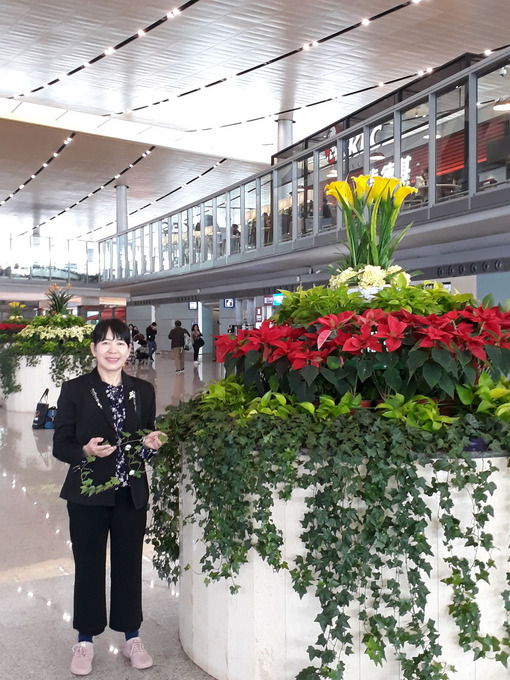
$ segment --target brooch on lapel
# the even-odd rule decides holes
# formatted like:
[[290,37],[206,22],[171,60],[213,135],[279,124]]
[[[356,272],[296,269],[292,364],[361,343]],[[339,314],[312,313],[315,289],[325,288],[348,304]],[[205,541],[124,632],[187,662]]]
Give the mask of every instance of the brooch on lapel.
[[91,393],[98,407],[102,409],[103,407],[103,406],[100,401],[96,391],[95,388],[91,388]]
[[129,393],[128,398],[129,396],[129,400],[133,402],[133,405],[136,412],[136,394],[134,390],[131,390]]

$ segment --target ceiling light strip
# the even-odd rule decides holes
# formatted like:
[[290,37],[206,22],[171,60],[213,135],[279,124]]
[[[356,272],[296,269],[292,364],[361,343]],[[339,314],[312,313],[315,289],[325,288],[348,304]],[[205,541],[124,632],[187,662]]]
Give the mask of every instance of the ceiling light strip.
[[[302,52],[308,51],[322,44],[340,36],[353,31],[367,24],[366,22],[371,23],[403,9],[413,4],[417,4],[416,0],[407,0],[407,1],[388,9],[365,20],[358,22],[327,36],[317,40],[307,43],[300,47],[261,63],[238,72],[216,80],[203,86],[193,88],[175,95],[176,98],[181,98],[225,82],[234,78],[243,76]],[[122,111],[103,114],[103,116],[119,116],[127,114],[164,103],[169,101],[169,98],[161,101],[151,103]]]
[[294,112],[342,99],[356,94],[379,89],[384,86],[392,85],[405,80],[418,77],[423,78],[433,73],[433,68],[429,67],[423,70],[371,85],[336,96],[329,97],[318,101],[268,114],[245,120],[233,122],[212,127],[185,130],[184,133],[199,133],[212,131],[259,121],[269,118],[274,118],[285,114]]
[[[173,189],[164,195],[141,207],[129,213],[129,216],[133,215],[168,197],[173,194],[181,190],[194,182],[210,172],[219,166],[227,160],[227,158],[223,158],[212,166],[207,169],[201,173],[192,178],[180,186]],[[111,222],[104,226],[111,226],[112,222]]]
[[[128,166],[111,178],[105,182],[99,187],[91,191],[85,196],[68,207],[55,214],[51,217],[41,222],[33,228],[33,231],[46,224],[50,221],[64,214],[90,198],[117,180],[119,177],[127,172],[149,155],[157,146],[151,146],[145,151],[134,161]],[[24,232],[21,236],[28,232]]]
[[43,171],[63,152],[72,141],[76,135],[76,132],[71,132],[57,150],[50,156],[47,161],[43,163],[41,167],[37,170],[27,179],[6,197],[0,201],[0,207],[4,205],[21,191]]
[[[182,185],[173,189],[166,194],[139,208],[129,213],[130,216],[139,212],[181,190],[188,185],[212,171],[225,162],[228,158],[223,158],[198,175]],[[89,231],[82,235],[76,237],[75,240],[80,240],[82,236],[86,236],[107,227],[114,225],[116,221],[112,221],[102,226],[97,227]]]
[[55,78],[44,84],[32,89],[27,92],[9,96],[8,99],[15,99],[22,98],[30,94],[35,94],[46,88],[54,85],[80,72],[87,67],[96,63],[101,60],[114,54],[134,41],[146,36],[146,34],[152,31],[166,22],[180,15],[181,13],[199,2],[201,0],[189,0],[180,6],[168,11],[166,15],[144,28],[113,46],[108,47],[102,52],[88,61]]

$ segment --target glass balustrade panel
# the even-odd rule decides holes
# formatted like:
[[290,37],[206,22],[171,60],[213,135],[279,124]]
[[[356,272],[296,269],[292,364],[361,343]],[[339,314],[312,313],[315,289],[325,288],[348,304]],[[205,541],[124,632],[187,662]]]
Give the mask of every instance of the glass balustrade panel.
[[319,173],[318,202],[318,228],[319,232],[330,230],[336,227],[337,221],[337,202],[333,197],[327,194],[326,188],[329,184],[338,180],[338,147],[336,142],[319,151],[318,155]]
[[278,242],[286,242],[292,239],[293,202],[292,185],[292,164],[289,164],[276,171],[277,211],[277,238]]
[[486,191],[510,181],[510,63],[502,62],[490,72],[477,78],[477,191]]
[[273,245],[274,241],[273,214],[273,186],[272,173],[267,174],[262,176],[260,182],[261,209],[262,214],[263,246]]
[[467,120],[466,97],[466,85],[462,84],[437,96],[436,147],[436,202],[444,202],[461,196],[467,193]]
[[194,264],[202,262],[201,248],[202,246],[202,235],[201,212],[201,204],[192,207],[193,241],[192,248],[193,256],[192,263]]
[[297,234],[299,238],[311,235],[313,234],[314,204],[314,165],[313,154],[311,154],[297,162],[297,209],[298,229]]
[[402,112],[401,121],[401,166],[406,172],[406,182],[417,189],[417,193],[410,195],[406,198],[402,207],[403,211],[424,206],[428,203],[429,156],[428,149],[428,143],[430,131],[429,120],[429,105],[427,99]]
[[256,188],[256,182],[255,180],[246,184],[241,188],[244,189],[244,221],[246,233],[246,250],[252,250],[257,248],[258,240],[258,219],[256,207],[257,203]]
[[216,239],[216,258],[223,257],[226,255],[226,244],[227,222],[227,199],[226,194],[222,194],[217,197],[216,204],[215,241]]
[[204,222],[202,231],[205,245],[205,261],[212,260],[213,258],[213,242],[214,226],[215,222],[214,215],[213,200],[209,199],[204,205]]

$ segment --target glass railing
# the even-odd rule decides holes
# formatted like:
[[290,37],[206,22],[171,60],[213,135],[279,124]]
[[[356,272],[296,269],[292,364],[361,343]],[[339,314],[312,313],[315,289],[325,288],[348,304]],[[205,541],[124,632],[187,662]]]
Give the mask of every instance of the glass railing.
[[346,123],[332,126],[328,134],[314,136],[316,147],[301,143],[292,147],[292,153],[282,154],[271,169],[194,204],[99,243],[100,277],[105,281],[129,277],[146,276],[164,271],[194,271],[206,266],[222,265],[286,251],[291,247],[312,247],[330,232],[337,233],[342,227],[341,216],[336,204],[327,194],[326,187],[330,182],[363,174],[386,177],[397,176],[406,184],[416,187],[418,192],[409,197],[403,207],[404,211],[420,211],[421,220],[437,218],[443,204],[452,202],[448,214],[453,216],[457,200],[459,214],[466,212],[466,202],[483,192],[493,191],[510,183],[510,48],[459,72],[445,71],[447,78],[426,90],[422,90],[372,117],[350,115],[349,121],[363,121],[346,128]]
[[[18,236],[11,236],[9,242],[2,244],[0,262],[0,277],[40,280],[62,282],[99,283],[99,263],[97,243],[84,241],[60,239],[25,234]],[[128,269],[118,273],[128,274]],[[113,248],[112,242],[108,247]]]

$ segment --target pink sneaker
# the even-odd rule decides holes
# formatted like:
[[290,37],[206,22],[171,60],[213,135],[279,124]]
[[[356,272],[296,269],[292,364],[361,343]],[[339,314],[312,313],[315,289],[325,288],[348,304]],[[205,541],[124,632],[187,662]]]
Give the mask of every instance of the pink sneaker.
[[123,653],[128,659],[129,657],[132,667],[138,669],[145,669],[151,667],[153,664],[153,659],[146,650],[139,636],[128,640],[125,645]]
[[92,662],[94,655],[93,643],[89,642],[82,642],[75,645],[72,649],[74,653],[70,669],[73,674],[78,675],[88,675],[92,669]]

